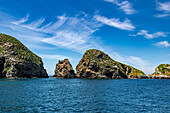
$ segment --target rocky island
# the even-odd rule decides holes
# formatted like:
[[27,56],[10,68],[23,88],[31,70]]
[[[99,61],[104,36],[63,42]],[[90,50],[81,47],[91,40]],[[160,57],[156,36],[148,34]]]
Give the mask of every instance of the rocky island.
[[149,75],[148,78],[153,79],[170,79],[170,64],[161,64],[156,68],[154,73]]
[[77,70],[76,76],[79,78],[83,78],[96,79],[94,78],[101,79],[119,79],[136,78],[140,79],[144,78],[148,78],[147,77],[144,72],[133,67],[125,64],[123,64],[113,60],[113,59],[103,52],[99,50],[93,49],[91,49],[86,51],[79,63],[76,67],[76,72]]
[[60,61],[56,64],[55,75],[54,73],[53,77],[58,78],[76,78],[75,73],[73,69],[71,64],[70,63],[68,59],[65,59]]
[[0,32],[0,78],[48,78],[48,76],[45,69],[44,70],[42,59],[38,56],[36,55],[32,52],[18,40],[15,38],[8,35],[2,34]]

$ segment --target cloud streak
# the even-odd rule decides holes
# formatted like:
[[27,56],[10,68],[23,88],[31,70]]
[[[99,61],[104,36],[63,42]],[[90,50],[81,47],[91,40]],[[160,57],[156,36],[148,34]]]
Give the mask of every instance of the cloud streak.
[[131,22],[131,21],[127,19],[122,22],[118,19],[117,18],[113,18],[109,19],[103,16],[97,15],[95,15],[94,18],[98,21],[109,26],[110,26],[124,30],[132,31],[136,28],[135,27]]
[[159,14],[155,15],[155,17],[162,18],[162,17],[166,17],[170,16],[170,14]]
[[153,33],[154,34],[149,34],[147,30],[141,30],[135,35],[129,35],[131,36],[135,36],[135,37],[139,35],[143,36],[148,39],[151,39],[159,37],[167,37],[167,34],[169,34],[161,31]]
[[154,45],[159,46],[164,48],[165,47],[170,47],[170,43],[167,41],[160,41],[162,42],[158,42]]
[[12,24],[18,25],[23,23],[27,21],[28,21],[29,15],[28,13],[27,16],[23,18],[18,21],[11,22],[14,23]]
[[166,17],[170,16],[170,1],[164,2],[163,3],[156,1],[157,5],[157,9],[156,7],[157,10],[162,12],[162,14],[158,14],[154,16],[160,18],[162,17]]
[[[29,24],[24,24],[22,20],[24,20],[25,23],[28,17],[22,18],[21,20],[12,22],[13,24],[18,25],[21,27],[25,28],[39,32],[48,34],[52,35],[49,37],[45,37],[40,41],[47,43],[63,48],[71,49],[74,51],[82,53],[87,49],[96,47],[100,48],[98,44],[93,41],[93,37],[95,36],[92,36],[93,33],[98,30],[98,28],[102,26],[103,25],[98,22],[93,20],[86,20],[85,18],[71,17],[67,17],[64,15],[56,17],[59,19],[55,22],[53,22],[43,25],[43,23],[45,20],[46,19],[42,18]],[[21,22],[22,21],[22,24]]]
[[105,2],[109,2],[118,6],[119,8],[119,9],[123,10],[126,14],[133,14],[137,12],[135,11],[137,10],[133,9],[132,4],[128,1],[127,0],[120,2],[117,0],[104,0]]

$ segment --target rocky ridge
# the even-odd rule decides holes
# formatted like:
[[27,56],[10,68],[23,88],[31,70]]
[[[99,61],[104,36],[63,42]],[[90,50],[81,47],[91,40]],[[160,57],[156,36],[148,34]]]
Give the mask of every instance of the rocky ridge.
[[108,55],[103,52],[99,50],[93,49],[91,49],[86,51],[79,63],[76,67],[76,72],[77,70],[76,76],[79,78],[89,78],[96,79],[94,78],[103,79],[110,79],[133,78],[139,78],[137,79],[147,78],[147,76],[141,71],[131,66],[126,65],[113,60]]
[[48,78],[48,76],[45,69],[44,70],[42,59],[38,56],[33,53],[17,39],[8,35],[2,34],[0,32],[0,78]]

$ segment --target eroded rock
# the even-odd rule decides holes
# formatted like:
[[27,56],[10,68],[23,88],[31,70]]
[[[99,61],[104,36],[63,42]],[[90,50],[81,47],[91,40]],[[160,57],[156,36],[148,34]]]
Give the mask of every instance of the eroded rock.
[[53,77],[60,78],[75,78],[75,73],[73,69],[71,64],[70,63],[68,59],[64,59],[64,60],[58,62],[56,65],[55,73]]

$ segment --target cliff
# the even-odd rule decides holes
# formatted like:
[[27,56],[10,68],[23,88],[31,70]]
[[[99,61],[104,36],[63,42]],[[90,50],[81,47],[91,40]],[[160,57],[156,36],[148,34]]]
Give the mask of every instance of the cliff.
[[151,79],[170,79],[170,64],[161,64],[156,68],[154,73],[149,75],[148,77]]
[[60,61],[56,64],[55,75],[54,73],[53,77],[60,78],[75,78],[75,73],[73,69],[71,64],[70,63],[68,59],[63,59],[65,60]]
[[77,70],[76,76],[79,78],[91,78],[108,79],[113,79],[130,78],[147,78],[147,76],[141,71],[131,66],[126,65],[113,60],[108,55],[101,51],[95,49],[91,49],[86,51],[79,63],[76,67],[76,72]]
[[39,78],[47,78],[48,76],[45,69],[44,70],[42,59],[38,56],[33,53],[25,46],[18,40],[15,38],[8,35],[2,34],[0,32],[0,78],[34,78],[32,77]]

